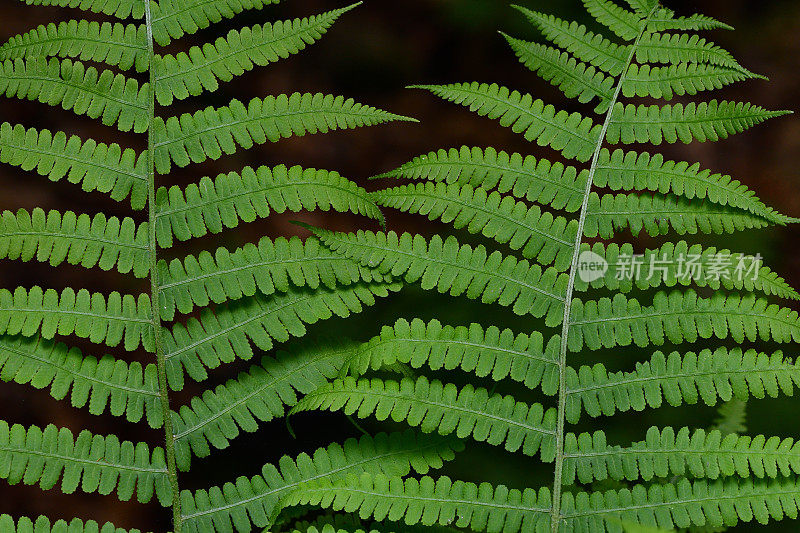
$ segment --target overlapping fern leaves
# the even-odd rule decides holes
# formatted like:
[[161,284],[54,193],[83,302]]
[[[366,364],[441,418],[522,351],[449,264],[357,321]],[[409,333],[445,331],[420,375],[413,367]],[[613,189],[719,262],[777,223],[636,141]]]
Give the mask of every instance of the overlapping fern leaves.
[[[403,182],[370,194],[377,204],[438,221],[502,246],[460,244],[457,238],[364,231],[346,234],[311,228],[324,245],[345,258],[432,291],[503,306],[526,318],[534,331],[519,333],[486,323],[454,326],[419,319],[401,320],[370,341],[350,348],[343,375],[306,396],[292,411],[335,410],[357,417],[391,420],[434,433],[485,443],[553,465],[553,486],[519,488],[425,476],[401,477],[366,472],[304,486],[290,496],[289,503],[324,506],[374,520],[495,532],[610,532],[732,527],[740,522],[797,519],[800,502],[800,455],[795,440],[737,434],[739,424],[733,422],[711,429],[654,427],[641,434],[641,442],[613,443],[610,431],[570,432],[570,425],[620,413],[688,404],[727,405],[743,400],[792,394],[800,379],[798,365],[780,352],[763,352],[761,341],[795,346],[800,337],[800,319],[788,305],[798,293],[756,256],[692,243],[695,235],[729,233],[796,222],[761,202],[745,184],[729,176],[622,145],[718,141],[784,114],[751,104],[705,98],[705,93],[737,82],[761,77],[742,67],[730,53],[695,32],[728,26],[704,15],[681,17],[653,0],[584,0],[585,8],[605,29],[598,34],[577,23],[518,7],[520,14],[545,36],[542,44],[504,35],[522,63],[571,98],[594,107],[594,113],[566,112],[529,94],[486,82],[417,87],[508,127],[532,143],[559,153],[567,163],[486,148],[462,148],[431,152],[379,177]],[[635,347],[639,361],[633,369],[610,372],[602,362],[626,345]],[[552,398],[533,403],[496,391],[507,378]],[[644,250],[624,235],[667,236],[657,247]],[[632,98],[670,100],[669,104],[643,105]],[[402,378],[384,371],[400,364],[406,369]],[[593,364],[576,364],[577,355]]]
[[[329,251],[316,239],[262,239],[234,250],[225,247],[189,255],[175,250],[177,244],[280,213],[315,210],[349,212],[382,222],[380,207],[366,191],[336,172],[292,166],[245,168],[182,187],[168,185],[169,171],[292,137],[408,119],[340,96],[320,94],[265,95],[174,116],[166,106],[214,90],[247,72],[293,55],[318,41],[351,6],[299,19],[251,25],[177,53],[160,53],[159,48],[250,9],[259,9],[277,0],[29,0],[27,4],[71,7],[103,15],[111,21],[69,20],[30,29],[0,46],[0,94],[11,99],[27,99],[93,119],[112,130],[144,135],[146,151],[26,124],[0,124],[0,162],[38,175],[80,186],[87,194],[99,192],[142,213],[128,218],[76,211],[8,210],[0,216],[0,259],[97,268],[133,278],[121,286],[141,288],[139,294],[103,293],[79,287],[57,290],[43,286],[0,288],[0,379],[48,390],[51,396],[96,415],[108,414],[163,430],[164,440],[157,446],[48,425],[44,428],[0,422],[0,478],[69,493],[78,490],[171,507],[174,531],[245,531],[275,525],[286,494],[312,480],[338,480],[352,473],[378,472],[397,477],[438,468],[461,447],[459,440],[409,431],[363,437],[263,466],[261,474],[202,490],[180,490],[178,470],[188,471],[193,459],[227,447],[242,432],[254,432],[265,422],[282,417],[301,397],[339,375],[346,361],[342,345],[310,342],[278,355],[260,355],[257,363],[221,385],[199,386],[205,392],[179,406],[170,404],[170,392],[183,388],[188,380],[203,382],[221,364],[250,359],[280,343],[307,335],[306,326],[328,318],[358,313],[398,287],[390,276]],[[70,521],[0,516],[1,531],[123,531],[82,518]],[[103,354],[104,347],[147,351],[152,358],[145,364]],[[96,356],[68,345],[74,336],[95,344]],[[148,278],[149,286],[137,285],[136,278]]]

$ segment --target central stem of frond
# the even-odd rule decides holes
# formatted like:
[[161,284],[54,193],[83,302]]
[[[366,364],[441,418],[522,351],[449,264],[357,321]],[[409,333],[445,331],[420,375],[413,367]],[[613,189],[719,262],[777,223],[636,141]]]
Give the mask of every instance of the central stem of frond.
[[180,533],[182,528],[182,518],[175,450],[175,438],[172,423],[166,370],[166,360],[161,337],[161,321],[159,304],[160,296],[159,281],[157,277],[157,262],[156,219],[157,215],[155,197],[156,190],[153,127],[155,116],[155,96],[154,45],[151,6],[151,0],[144,0],[148,53],[149,90],[148,107],[147,158],[148,192],[149,269],[150,275],[152,321],[160,400],[162,409],[165,438],[164,445],[172,497],[173,529],[174,533]]
[[559,533],[562,516],[561,509],[564,454],[564,437],[567,393],[566,384],[566,374],[571,307],[580,252],[590,196],[600,156],[616,105],[619,100],[624,83],[642,37],[645,33],[649,22],[658,7],[658,3],[642,21],[640,31],[632,46],[609,106],[592,158],[579,216],[578,226],[566,293],[558,364],[559,370],[559,378],[555,468],[551,514],[551,533]]

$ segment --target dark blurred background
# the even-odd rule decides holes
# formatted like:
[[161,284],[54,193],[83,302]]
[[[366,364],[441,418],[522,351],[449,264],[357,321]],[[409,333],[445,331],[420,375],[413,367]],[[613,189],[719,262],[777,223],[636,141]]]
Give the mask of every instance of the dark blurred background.
[[[402,124],[291,139],[174,172],[162,185],[185,184],[245,166],[292,164],[336,170],[367,187],[377,186],[365,179],[433,149],[462,146],[488,146],[546,157],[555,157],[491,121],[417,91],[403,89],[407,84],[465,81],[499,82],[566,108],[590,113],[592,108],[565,101],[552,87],[521,66],[496,30],[531,39],[537,34],[502,0],[371,0],[343,17],[319,43],[292,58],[249,73],[216,92],[179,103],[161,114],[172,115],[230,101],[286,92],[323,92],[350,95],[359,101],[418,118],[422,124]],[[748,100],[771,109],[794,109],[800,87],[800,3],[795,0],[673,0],[667,5],[684,15],[699,11],[734,25],[737,32],[716,31],[709,37],[734,53],[746,67],[771,77],[772,82],[756,81],[729,88],[707,97]],[[667,155],[731,175],[749,185],[768,204],[789,215],[800,216],[800,195],[797,190],[800,161],[800,121],[788,116],[721,143],[665,147]],[[201,488],[259,472],[261,464],[359,434],[341,415],[310,415],[294,417],[297,439],[290,438],[281,419],[265,425],[259,432],[237,439],[229,449],[193,463],[193,471],[181,478],[182,488]],[[310,336],[321,337],[333,330],[364,341],[400,317],[439,318],[456,326],[474,321],[501,324],[521,332],[533,327],[504,310],[481,308],[462,299],[436,298],[412,288],[356,318],[330,321],[310,328]],[[113,521],[119,527],[164,531],[169,527],[167,514],[154,505],[144,506],[95,495],[62,495],[58,490],[42,491],[35,487],[11,487],[4,481],[0,483],[0,513],[59,518],[82,517]],[[132,427],[111,416],[93,417],[28,386],[0,385],[0,419],[15,423],[60,426],[158,443],[163,436],[141,424]],[[109,202],[103,194],[84,194],[68,183],[53,184],[38,175],[0,165],[0,210],[37,207],[130,216],[128,205]],[[456,461],[449,474],[474,481],[488,480],[520,487],[550,484],[551,467],[500,452],[497,448],[475,446],[473,451]],[[201,239],[165,252],[164,257],[177,257],[205,248],[239,246],[265,235],[308,235],[289,222],[296,219],[337,229],[376,228],[373,222],[348,216],[310,213],[277,216],[240,227],[241,231]],[[93,290],[131,292],[146,290],[146,283],[69,266],[0,264],[3,286],[88,287]],[[65,111],[15,99],[0,102],[0,120],[66,132],[142,149],[144,139],[120,133]],[[797,228],[789,227],[704,240],[737,251],[763,254],[767,263],[795,285],[800,285],[800,257],[796,253]],[[707,426],[714,419],[714,409],[695,406],[626,415],[601,421],[616,443],[642,438],[647,427],[656,424]],[[188,48],[189,44],[211,40],[233,28],[322,12],[346,4],[330,0],[294,0],[259,11],[246,13],[170,45],[171,52]],[[797,437],[800,433],[797,401],[784,398],[751,401],[748,407],[750,432]],[[42,24],[80,17],[77,10],[27,7],[18,1],[0,2],[0,40]],[[590,24],[578,0],[518,0],[519,4]],[[387,213],[390,229],[429,233],[448,230],[417,217]],[[599,355],[610,369],[624,369],[647,356],[631,350]],[[205,386],[222,382],[250,366],[240,361],[219,370]],[[735,531],[797,531],[797,524],[787,523],[764,528],[746,523]],[[178,406],[203,389],[189,386],[172,401]],[[89,354],[100,355],[109,350],[68,339]],[[147,354],[111,352],[119,357],[149,361]],[[504,382],[497,391],[524,394]],[[585,429],[600,427],[597,421],[588,421]],[[131,215],[143,221],[142,211]]]

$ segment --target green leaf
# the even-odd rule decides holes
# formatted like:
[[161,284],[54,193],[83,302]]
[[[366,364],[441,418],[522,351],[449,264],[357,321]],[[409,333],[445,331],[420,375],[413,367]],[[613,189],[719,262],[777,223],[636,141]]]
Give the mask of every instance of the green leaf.
[[250,478],[242,477],[224,486],[193,492],[183,491],[181,495],[184,530],[190,533],[203,533],[213,530],[231,531],[235,529],[241,531],[251,530],[252,524],[258,527],[269,527],[280,510],[285,507],[285,498],[311,482],[342,479],[353,473],[374,472],[403,477],[413,470],[423,474],[434,468],[440,468],[445,460],[452,460],[455,450],[462,449],[457,442],[437,436],[427,436],[408,431],[403,433],[379,434],[374,437],[366,435],[358,439],[348,439],[343,445],[335,444],[317,450],[312,457],[304,453],[293,459],[285,456],[278,462],[279,468],[268,463],[263,468],[261,474]]
[[351,212],[383,222],[383,217],[378,207],[365,190],[336,172],[279,165],[275,168],[261,167],[255,170],[246,166],[242,171],[218,175],[215,180],[205,177],[197,184],[191,184],[183,190],[177,186],[159,188],[156,193],[157,219],[156,235],[159,244],[163,249],[173,246],[173,237],[181,241],[204,236],[209,233],[222,233],[225,229],[237,227],[240,222],[252,222],[259,218],[266,218],[272,213],[297,212],[308,210]]
[[235,153],[238,146],[248,149],[255,145],[278,141],[284,138],[387,123],[393,121],[410,119],[355,102],[340,96],[295,93],[291,95],[270,96],[263,99],[254,98],[246,106],[235,98],[228,106],[217,108],[210,107],[192,114],[185,114],[167,119],[155,118],[153,127],[156,172],[163,175],[170,173],[172,161],[180,168],[190,164],[219,159],[222,155]]
[[54,182],[64,179],[73,184],[81,184],[82,189],[87,192],[95,191],[109,193],[112,199],[122,201],[129,197],[133,208],[137,210],[143,209],[147,200],[146,153],[138,155],[130,148],[123,149],[117,144],[108,145],[91,140],[83,141],[76,136],[69,136],[60,130],[54,134],[47,130],[26,129],[21,125],[3,123],[0,127],[0,161],[47,177]]
[[129,501],[134,493],[140,503],[148,503],[155,493],[160,503],[166,507],[171,501],[164,450],[159,448],[150,449],[146,443],[140,442],[121,441],[114,435],[107,436],[93,435],[85,429],[75,438],[69,429],[49,425],[43,429],[33,426],[26,428],[18,424],[11,426],[4,421],[0,421],[0,476],[13,485],[21,482],[27,485],[38,484],[41,489],[48,490],[57,485],[60,479],[60,491],[69,495],[79,488],[84,492],[106,495],[116,491],[116,496],[123,501]]
[[263,67],[299,52],[320,38],[340,16],[356,6],[351,6],[304,18],[284,21],[231,30],[225,38],[219,38],[212,44],[207,42],[203,47],[193,46],[188,53],[181,52],[175,55],[156,56],[154,64],[156,97],[161,106],[172,105],[174,99],[180,100],[199,95],[206,91],[215,92],[219,87],[219,81],[227,82],[258,66]]
[[115,269],[124,274],[131,273],[140,279],[149,273],[147,222],[137,227],[133,219],[127,217],[122,220],[99,213],[92,217],[85,214],[77,215],[70,210],[62,214],[56,211],[45,212],[38,207],[31,212],[21,209],[14,213],[5,210],[0,217],[0,258],[25,261],[35,260],[55,266],[65,262],[87,268],[98,267],[103,270]]
[[567,276],[551,268],[544,270],[539,266],[511,256],[503,256],[497,251],[490,253],[481,245],[475,248],[459,244],[453,236],[444,239],[435,234],[428,242],[420,235],[372,232],[359,230],[356,234],[342,234],[314,228],[323,243],[334,251],[354,260],[365,266],[396,277],[403,277],[407,283],[421,282],[422,288],[478,300],[486,304],[496,303],[503,306],[510,306],[515,314],[522,315],[529,314],[538,318],[545,317],[548,325],[554,326],[562,322]]
[[752,295],[726,295],[717,293],[709,299],[699,298],[694,291],[665,293],[661,291],[655,295],[652,306],[644,307],[636,300],[617,294],[613,299],[605,298],[595,301],[584,302],[577,300],[573,301],[569,342],[570,350],[577,351],[585,346],[593,350],[603,347],[663,345],[666,341],[677,344],[711,338],[724,339],[730,338],[737,342],[762,340],[786,343],[800,341],[800,323],[797,312],[771,304]]
[[452,383],[444,384],[437,380],[430,381],[423,376],[416,379],[405,378],[400,382],[377,379],[356,379],[349,377],[332,381],[307,395],[291,410],[290,414],[314,410],[339,411],[362,418],[374,415],[379,422],[389,419],[419,428],[424,433],[437,432],[442,435],[454,434],[460,438],[469,438],[496,446],[502,446],[509,452],[521,451],[524,455],[533,456],[540,452],[543,462],[553,462],[555,454],[556,409],[546,409],[539,403],[528,405],[509,396],[491,393],[485,389],[467,385],[460,389]]
[[[62,519],[53,522],[45,516],[40,516],[33,520],[26,517],[15,519],[9,515],[4,514],[0,516],[0,529],[5,532],[12,533],[62,533],[66,531],[70,533],[141,533],[138,529],[125,530],[121,528],[117,528],[109,522],[100,525],[94,521],[85,521],[75,518],[68,522]],[[65,3],[69,0],[60,0]],[[97,3],[102,4],[97,0],[93,0]],[[27,0],[30,2],[35,0]]]
[[549,146],[562,153],[565,158],[586,162],[590,159],[595,149],[600,132],[601,126],[593,124],[592,120],[577,113],[558,111],[551,105],[547,105],[541,100],[534,100],[530,94],[523,94],[498,85],[475,82],[436,86],[413,86],[412,88],[424,89],[443,99],[466,107],[479,115],[498,120],[502,126],[509,127],[516,133],[523,134],[527,141],[535,141],[541,146]]
[[8,97],[31,100],[73,111],[76,115],[85,115],[93,119],[100,119],[105,126],[114,126],[121,131],[146,132],[149,127],[148,108],[149,84],[140,85],[134,78],[126,78],[121,74],[114,74],[110,69],[99,72],[93,67],[85,67],[83,63],[68,59],[46,58],[39,56],[26,59],[7,60],[0,64],[0,93]]
[[28,5],[41,6],[51,6],[75,8],[116,17],[120,19],[125,19],[131,17],[137,19],[144,19],[144,2],[137,0],[20,0]]
[[632,41],[638,37],[642,28],[643,16],[627,10],[610,0],[583,0],[583,3],[588,12],[600,23],[608,28],[619,37],[627,41]]
[[199,318],[191,318],[185,325],[176,323],[170,331],[165,330],[162,336],[166,355],[167,375],[172,390],[182,390],[184,381],[183,368],[197,382],[208,378],[207,370],[238,359],[248,360],[253,357],[253,348],[250,343],[263,350],[271,349],[275,341],[284,342],[293,337],[303,337],[306,333],[305,324],[312,324],[335,316],[346,317],[376,303],[376,297],[384,297],[400,288],[396,284],[373,283],[335,289],[295,289],[286,293],[265,297],[259,294],[222,305],[213,310],[206,308],[200,313]]
[[465,185],[425,182],[386,189],[372,193],[378,204],[405,212],[425,215],[431,220],[438,219],[459,229],[466,228],[469,233],[482,235],[521,253],[522,257],[546,266],[551,264],[559,272],[568,270],[571,264],[578,223],[542,210],[537,206],[528,207],[525,203],[515,200],[509,196],[502,196],[497,192],[488,192],[484,189]]
[[138,297],[113,292],[106,296],[100,293],[91,293],[86,289],[81,289],[77,292],[70,288],[64,289],[60,294],[53,289],[44,290],[38,286],[28,289],[19,286],[13,293],[5,289],[0,289],[0,334],[31,337],[40,332],[43,338],[51,339],[56,335],[72,335],[112,347],[122,344],[126,351],[136,350],[140,345],[152,352],[154,340],[151,315],[152,310],[148,294],[142,293]]
[[651,97],[659,99],[671,100],[675,96],[695,95],[701,92],[719,89],[731,84],[749,79],[752,77],[738,70],[711,64],[695,63],[679,63],[674,65],[662,66],[639,65],[631,64],[622,87],[622,94],[627,98],[642,97]]
[[70,20],[57,24],[52,23],[40,26],[26,33],[13,37],[0,47],[0,61],[41,56],[53,56],[107,64],[125,70],[135,68],[137,72],[146,72],[149,67],[149,60],[145,25],[140,25],[90,21],[84,20]]

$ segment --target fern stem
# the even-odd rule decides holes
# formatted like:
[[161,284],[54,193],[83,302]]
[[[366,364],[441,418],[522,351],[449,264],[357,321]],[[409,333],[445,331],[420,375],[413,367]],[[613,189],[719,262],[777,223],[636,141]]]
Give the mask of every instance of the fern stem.
[[174,533],[180,533],[182,526],[181,504],[175,450],[175,437],[172,422],[166,373],[166,363],[161,336],[161,321],[159,303],[160,298],[159,294],[160,290],[157,274],[157,252],[156,235],[155,170],[153,128],[155,117],[155,96],[154,43],[150,0],[144,0],[147,37],[147,45],[149,60],[148,66],[150,89],[148,103],[148,117],[147,152],[149,256],[152,320],[159,392],[163,414],[165,439],[164,445],[172,497],[173,529]]
[[564,454],[564,439],[567,393],[566,386],[566,374],[571,306],[582,240],[588,209],[589,199],[600,156],[611,121],[631,64],[633,63],[636,51],[651,18],[659,7],[657,2],[648,15],[642,20],[640,31],[633,44],[605,116],[604,122],[593,155],[581,206],[576,237],[565,298],[560,347],[558,363],[559,377],[556,440],[556,453],[552,505],[551,510],[551,533],[558,533],[560,528]]

